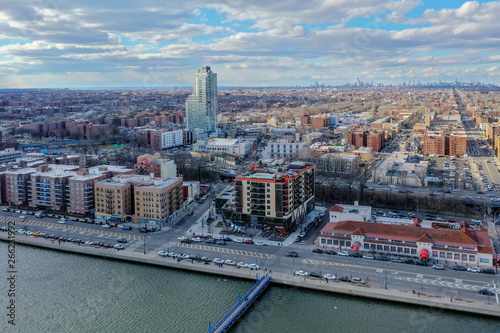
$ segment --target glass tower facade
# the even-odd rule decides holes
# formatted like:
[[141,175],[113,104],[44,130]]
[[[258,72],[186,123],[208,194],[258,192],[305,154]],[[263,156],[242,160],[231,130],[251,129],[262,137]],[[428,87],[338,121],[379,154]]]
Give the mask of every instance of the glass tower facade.
[[207,135],[217,131],[217,116],[218,110],[217,87],[217,74],[212,72],[209,66],[203,67],[194,75],[193,86],[193,93],[188,96],[186,103],[186,129],[196,131]]

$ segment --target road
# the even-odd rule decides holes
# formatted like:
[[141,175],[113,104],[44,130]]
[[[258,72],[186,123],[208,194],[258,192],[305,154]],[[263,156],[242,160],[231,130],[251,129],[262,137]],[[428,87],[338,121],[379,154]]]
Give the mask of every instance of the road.
[[[80,223],[63,225],[59,224],[55,221],[33,220],[16,221],[16,227],[27,227],[31,231],[39,230],[45,232],[87,240],[97,240],[111,243],[115,241],[117,236],[129,238],[125,251],[143,252],[156,254],[159,250],[167,250],[201,257],[205,256],[213,258],[229,259],[239,262],[254,263],[265,269],[283,272],[292,275],[297,270],[315,272],[321,275],[328,273],[340,276],[359,277],[367,281],[370,286],[382,288],[386,287],[419,292],[482,301],[490,301],[497,302],[496,296],[491,299],[478,293],[479,288],[487,288],[496,292],[500,292],[500,287],[499,275],[489,275],[455,271],[448,269],[441,271],[426,267],[332,255],[313,253],[307,244],[300,245],[294,244],[290,247],[274,246],[261,246],[239,243],[229,242],[224,246],[203,243],[183,244],[177,242],[177,237],[189,228],[188,220],[184,220],[179,227],[168,228],[159,232],[148,233],[145,247],[144,242],[145,234],[140,234],[136,231],[112,230]],[[19,218],[11,215],[2,214],[2,220],[8,222]],[[286,253],[293,250],[299,254],[297,258],[287,257]],[[200,205],[197,210],[200,217],[204,205]],[[237,269],[232,266],[224,269]],[[34,237],[20,235],[17,237]],[[175,260],[169,257],[164,260]],[[196,219],[196,215],[189,218]]]

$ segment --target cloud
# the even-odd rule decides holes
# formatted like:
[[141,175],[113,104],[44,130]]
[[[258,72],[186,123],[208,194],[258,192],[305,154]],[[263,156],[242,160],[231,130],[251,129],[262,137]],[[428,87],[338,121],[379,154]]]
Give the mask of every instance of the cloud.
[[498,36],[500,22],[495,16],[500,10],[500,1],[483,3],[471,1],[461,3],[458,8],[426,9],[418,18],[408,13],[425,7],[422,1],[402,0],[313,0],[309,1],[289,0],[271,2],[262,0],[197,0],[186,2],[144,0],[76,1],[44,1],[18,0],[0,8],[0,74],[7,75],[10,82],[43,82],[42,77],[46,77],[46,82],[65,82],[62,78],[94,84],[98,80],[120,83],[147,77],[166,85],[170,82],[191,84],[192,73],[203,64],[211,65],[219,71],[219,82],[229,85],[233,83],[253,85],[263,83],[288,84],[292,81],[331,80],[341,83],[360,73],[371,79],[390,80],[446,77],[452,75],[472,76],[498,72],[500,63]]

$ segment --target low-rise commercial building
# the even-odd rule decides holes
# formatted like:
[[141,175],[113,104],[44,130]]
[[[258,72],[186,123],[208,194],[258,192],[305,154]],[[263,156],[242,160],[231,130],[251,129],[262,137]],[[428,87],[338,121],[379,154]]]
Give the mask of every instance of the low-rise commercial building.
[[342,250],[352,249],[358,251],[373,252],[399,256],[418,257],[424,260],[430,259],[453,265],[458,264],[466,266],[493,266],[493,249],[487,231],[472,230],[468,228],[466,222],[461,222],[461,230],[423,228],[416,222],[411,226],[355,221],[342,221],[334,223],[328,223],[321,231],[319,238],[319,244],[324,246]]

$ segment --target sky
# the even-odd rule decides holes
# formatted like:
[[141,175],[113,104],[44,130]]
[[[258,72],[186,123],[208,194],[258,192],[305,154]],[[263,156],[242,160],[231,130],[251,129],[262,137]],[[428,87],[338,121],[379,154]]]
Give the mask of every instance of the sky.
[[353,82],[358,78],[362,81],[389,84],[416,82],[461,81],[500,84],[500,1],[420,0],[216,0],[164,1],[148,0],[0,0],[0,88],[43,88],[124,87],[157,88],[169,86],[191,86],[194,73],[203,66],[210,66],[218,75],[218,86],[308,86],[312,84],[339,85]]

